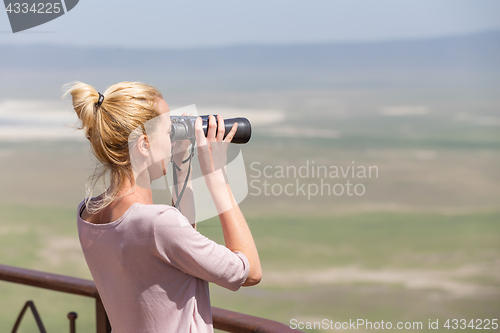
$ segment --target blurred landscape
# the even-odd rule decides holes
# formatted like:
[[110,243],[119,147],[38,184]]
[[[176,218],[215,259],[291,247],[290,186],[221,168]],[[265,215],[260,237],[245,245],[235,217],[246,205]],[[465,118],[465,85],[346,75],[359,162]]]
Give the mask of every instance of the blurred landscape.
[[[88,83],[102,91],[111,84],[125,80],[146,82],[159,88],[172,109],[195,103],[200,114],[212,113],[250,118],[253,128],[252,140],[241,148],[250,182],[256,180],[261,193],[249,185],[249,194],[241,206],[254,235],[265,272],[260,285],[233,293],[211,284],[212,305],[284,322],[334,320],[423,321],[425,332],[428,319],[495,319],[500,311],[500,31],[435,39],[346,44],[254,45],[196,49],[151,49],[141,50],[39,46],[3,46],[0,57],[0,187],[0,263],[80,277],[91,278],[80,250],[75,224],[75,208],[85,195],[84,185],[95,164],[83,134],[70,126],[77,122],[69,100],[61,100],[62,85],[76,80]],[[24,302],[33,298],[49,331],[67,331],[66,312],[78,311],[78,332],[92,331],[94,317],[92,300],[1,282],[0,287],[0,331],[10,330]],[[254,169],[312,165],[328,167],[377,166],[379,177],[274,177],[266,178]],[[295,183],[320,185],[322,180],[330,184],[363,183],[364,195],[305,195],[295,191]],[[223,244],[222,232],[216,218],[199,223],[200,232]],[[264,180],[277,189],[291,183],[295,195],[263,193]],[[26,333],[35,325],[27,317],[22,328]]]

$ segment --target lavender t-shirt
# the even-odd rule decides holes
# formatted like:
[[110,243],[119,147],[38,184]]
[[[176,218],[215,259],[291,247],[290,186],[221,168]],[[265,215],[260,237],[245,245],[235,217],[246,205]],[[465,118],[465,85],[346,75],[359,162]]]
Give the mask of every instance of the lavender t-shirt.
[[249,264],[245,254],[238,252],[233,252],[200,234],[176,208],[166,205],[146,205],[135,202],[118,220],[105,224],[94,224],[84,221],[80,216],[84,202],[79,204],[77,223],[80,241],[85,258],[106,310],[114,333],[179,332],[213,332],[208,282],[212,282],[234,291],[238,290],[248,276]]

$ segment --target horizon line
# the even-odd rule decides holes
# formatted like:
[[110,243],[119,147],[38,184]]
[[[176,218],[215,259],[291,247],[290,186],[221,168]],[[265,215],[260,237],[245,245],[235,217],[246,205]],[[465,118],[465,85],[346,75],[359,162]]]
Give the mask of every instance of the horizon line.
[[[372,40],[332,41],[287,42],[250,42],[192,46],[181,46],[177,47],[173,46],[158,47],[150,46],[142,46],[138,47],[118,45],[92,45],[65,43],[50,42],[32,43],[14,43],[10,42],[2,43],[0,40],[0,46],[5,47],[58,47],[80,49],[78,48],[136,50],[168,50],[172,51],[222,49],[248,47],[283,47],[306,46],[328,46],[367,45],[393,43],[435,41],[445,39],[464,38],[490,34],[500,34],[500,29],[489,29],[474,32],[470,32],[462,34],[451,34],[439,36],[423,37],[392,38]],[[34,31],[30,34],[39,34],[40,32]]]

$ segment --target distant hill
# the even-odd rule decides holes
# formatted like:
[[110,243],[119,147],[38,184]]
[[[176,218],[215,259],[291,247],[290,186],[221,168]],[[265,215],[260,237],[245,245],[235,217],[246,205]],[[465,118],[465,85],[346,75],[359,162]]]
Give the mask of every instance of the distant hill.
[[132,66],[144,69],[158,68],[190,70],[231,70],[243,68],[262,69],[293,70],[355,69],[361,67],[366,68],[386,68],[445,67],[464,66],[480,68],[493,68],[500,69],[500,31],[463,36],[418,40],[411,40],[359,43],[304,44],[294,45],[247,45],[209,48],[171,49],[149,49],[87,48],[52,46],[2,46],[0,57],[0,70],[17,68],[21,69],[36,68],[68,69],[101,67],[114,69]]
[[253,89],[261,84],[265,87],[324,88],[340,82],[356,80],[400,79],[406,75],[427,73],[440,77],[444,72],[457,71],[472,73],[477,72],[498,77],[500,73],[500,30],[463,36],[418,40],[409,40],[361,43],[302,44],[298,45],[245,45],[207,48],[173,49],[152,49],[86,48],[45,45],[33,46],[2,46],[0,54],[0,99],[24,89],[31,89],[43,91],[52,84],[60,87],[60,83],[80,79],[106,84],[124,79],[130,79],[154,82],[165,80],[186,88],[207,87],[224,89],[228,88]]

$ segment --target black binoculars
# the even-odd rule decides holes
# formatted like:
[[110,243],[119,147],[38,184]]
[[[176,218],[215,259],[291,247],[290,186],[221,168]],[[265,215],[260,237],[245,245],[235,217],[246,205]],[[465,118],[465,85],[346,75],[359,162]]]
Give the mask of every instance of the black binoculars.
[[[172,125],[171,130],[171,141],[186,140],[195,140],[195,131],[194,129],[197,116],[171,116],[171,121]],[[224,139],[229,132],[236,121],[238,124],[237,130],[231,142],[239,144],[245,144],[250,140],[251,134],[251,126],[248,119],[239,117],[239,118],[224,119],[225,130]],[[201,116],[203,122],[202,126],[205,136],[207,137],[209,116],[207,115]],[[215,115],[216,122],[218,126],[217,118]]]

